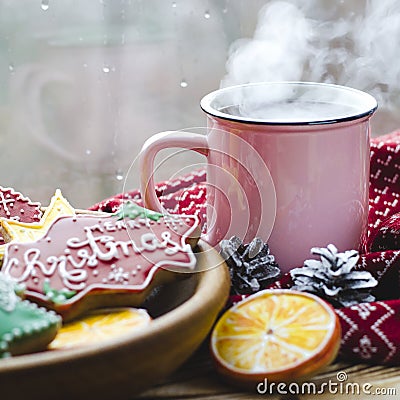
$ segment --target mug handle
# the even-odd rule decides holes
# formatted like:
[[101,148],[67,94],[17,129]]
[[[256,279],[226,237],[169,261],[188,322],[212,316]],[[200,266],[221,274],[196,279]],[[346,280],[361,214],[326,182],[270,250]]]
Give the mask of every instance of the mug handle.
[[145,207],[159,212],[163,212],[163,208],[156,194],[154,179],[154,161],[158,152],[164,149],[176,147],[195,151],[207,157],[209,152],[209,147],[207,137],[203,135],[191,132],[175,131],[165,131],[154,135],[147,140],[144,144],[139,155],[139,166],[141,173],[140,185],[143,202]]

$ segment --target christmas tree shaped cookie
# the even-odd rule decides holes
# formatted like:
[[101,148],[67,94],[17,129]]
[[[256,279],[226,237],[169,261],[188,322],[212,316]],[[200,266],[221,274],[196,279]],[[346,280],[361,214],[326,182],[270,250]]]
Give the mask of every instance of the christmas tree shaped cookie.
[[30,243],[11,243],[6,246],[2,271],[27,287],[25,293],[28,298],[56,311],[66,320],[73,318],[90,309],[108,306],[138,306],[155,286],[176,279],[180,272],[194,272],[196,260],[192,248],[197,242],[200,231],[198,216],[163,215],[142,208],[132,203],[126,203],[118,213],[109,215],[80,215],[58,218],[42,238]]
[[61,325],[61,318],[52,311],[48,311],[27,300],[22,300],[16,293],[16,284],[13,279],[0,272],[0,358],[43,350],[54,338]]

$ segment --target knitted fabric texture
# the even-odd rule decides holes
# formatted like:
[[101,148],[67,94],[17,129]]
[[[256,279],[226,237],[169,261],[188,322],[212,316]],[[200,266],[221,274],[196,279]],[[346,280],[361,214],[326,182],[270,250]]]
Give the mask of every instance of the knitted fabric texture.
[[[379,282],[373,293],[377,301],[369,303],[362,303],[347,307],[336,309],[342,328],[341,357],[356,362],[367,362],[377,364],[400,365],[400,130],[371,140],[370,203],[366,252],[360,256],[356,269],[369,271]],[[197,214],[203,223],[206,221],[206,170],[197,170],[186,176],[166,182],[159,183],[156,187],[156,192],[163,206],[172,213]],[[94,205],[92,209],[114,213],[127,198],[142,206],[140,192],[136,190],[130,192],[119,194]],[[293,283],[288,273],[269,288],[290,288]],[[244,296],[231,296],[228,306],[241,300]]]

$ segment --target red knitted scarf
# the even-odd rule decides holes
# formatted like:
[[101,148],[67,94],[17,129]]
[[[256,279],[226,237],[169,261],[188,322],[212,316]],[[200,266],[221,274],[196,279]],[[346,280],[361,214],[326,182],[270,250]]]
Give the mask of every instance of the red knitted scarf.
[[[364,303],[336,310],[341,322],[342,330],[341,356],[357,362],[367,362],[381,364],[400,364],[400,175],[400,131],[371,140],[370,204],[369,217],[368,251],[359,258],[358,269],[369,270],[379,283],[374,293],[377,301],[371,303]],[[205,184],[206,176],[205,170],[199,170],[180,178],[157,184],[157,193],[164,207],[173,213],[198,214],[203,222],[205,218],[206,186]],[[96,204],[92,209],[114,213],[125,199],[131,199],[141,205],[140,191],[136,190],[126,193],[120,194]],[[273,285],[274,288],[289,288],[293,285],[289,274]],[[240,300],[240,296],[231,298],[231,303]]]

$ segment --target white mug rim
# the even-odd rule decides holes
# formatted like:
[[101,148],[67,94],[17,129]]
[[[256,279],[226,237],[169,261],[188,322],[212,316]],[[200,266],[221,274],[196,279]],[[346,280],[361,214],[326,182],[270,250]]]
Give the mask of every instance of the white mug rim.
[[[326,83],[295,81],[277,81],[275,82],[261,82],[244,84],[231,86],[213,91],[203,97],[200,102],[201,109],[208,115],[227,120],[251,124],[272,125],[287,125],[291,126],[306,125],[314,125],[333,124],[357,120],[371,116],[376,110],[378,106],[376,99],[371,95],[363,91],[346,86]],[[296,121],[281,121],[255,118],[244,116],[229,114],[218,109],[212,104],[223,95],[231,91],[232,92],[248,87],[265,86],[273,86],[281,85],[302,86],[326,88],[334,89],[343,93],[347,92],[352,95],[358,96],[364,103],[362,109],[358,112],[337,118],[325,119],[315,119],[307,121],[302,120]],[[233,105],[225,105],[228,107]]]

